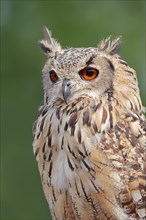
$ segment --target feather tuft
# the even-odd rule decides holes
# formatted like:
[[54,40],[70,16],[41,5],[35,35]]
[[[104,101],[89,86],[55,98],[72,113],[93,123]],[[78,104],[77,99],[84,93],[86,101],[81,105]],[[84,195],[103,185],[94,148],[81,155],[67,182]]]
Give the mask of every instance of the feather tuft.
[[119,51],[121,47],[122,43],[122,38],[121,36],[115,39],[112,39],[112,36],[110,36],[106,39],[101,41],[98,46],[99,50],[100,51],[104,51],[110,54],[111,55],[117,54]]

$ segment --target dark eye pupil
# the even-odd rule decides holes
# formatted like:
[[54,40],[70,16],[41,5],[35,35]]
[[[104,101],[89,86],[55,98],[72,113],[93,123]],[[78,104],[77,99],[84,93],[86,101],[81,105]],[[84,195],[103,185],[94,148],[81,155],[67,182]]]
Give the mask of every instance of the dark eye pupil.
[[86,71],[86,75],[90,77],[94,74],[94,70],[90,69],[87,69]]

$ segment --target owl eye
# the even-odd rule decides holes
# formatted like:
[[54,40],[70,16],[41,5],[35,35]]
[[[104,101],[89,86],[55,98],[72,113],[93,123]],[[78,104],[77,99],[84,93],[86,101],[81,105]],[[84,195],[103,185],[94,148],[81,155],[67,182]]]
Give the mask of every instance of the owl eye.
[[81,77],[82,78],[85,80],[89,80],[89,81],[94,79],[98,76],[99,72],[97,69],[91,67],[87,67],[83,69],[79,72],[79,74]]
[[53,70],[51,70],[50,73],[50,78],[53,83],[56,83],[58,80],[59,79],[55,71]]

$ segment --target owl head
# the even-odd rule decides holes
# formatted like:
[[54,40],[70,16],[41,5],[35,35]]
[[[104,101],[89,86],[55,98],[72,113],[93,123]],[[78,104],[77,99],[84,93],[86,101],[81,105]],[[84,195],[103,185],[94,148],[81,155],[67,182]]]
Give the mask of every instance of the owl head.
[[[135,93],[139,93],[138,89],[136,76],[134,70],[130,68],[124,60],[117,54],[121,46],[122,41],[120,36],[113,40],[112,37],[107,38],[107,39],[100,42],[97,47],[79,48],[71,48],[63,49],[59,43],[54,39],[52,38],[51,33],[47,28],[44,28],[44,39],[40,41],[40,46],[42,50],[47,56],[47,61],[43,69],[43,74],[44,94],[45,102],[53,102],[59,98],[63,100],[65,105],[80,97],[90,97],[94,98],[99,99],[103,96],[107,95],[109,100],[111,97],[122,96],[135,95]],[[133,108],[133,104],[132,101],[127,102],[127,99],[126,101],[128,108]]]

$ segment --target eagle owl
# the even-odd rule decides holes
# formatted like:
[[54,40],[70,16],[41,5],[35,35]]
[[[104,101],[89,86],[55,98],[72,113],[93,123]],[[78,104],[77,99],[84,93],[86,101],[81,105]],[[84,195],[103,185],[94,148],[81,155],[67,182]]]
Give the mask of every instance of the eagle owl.
[[44,193],[50,209],[53,220],[142,220],[146,219],[146,122],[144,118],[144,109],[141,102],[136,74],[134,70],[128,66],[127,62],[122,59],[118,54],[121,44],[121,38],[113,39],[110,37],[100,42],[97,47],[81,48],[72,48],[62,49],[60,44],[53,38],[46,27],[44,30],[44,38],[40,43],[41,48],[47,56],[47,61],[43,69],[44,102],[39,111],[39,116],[34,125],[34,134],[33,149],[37,161]]

